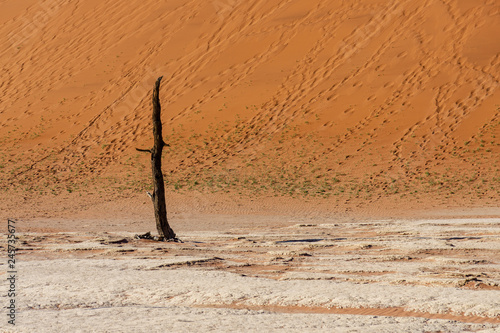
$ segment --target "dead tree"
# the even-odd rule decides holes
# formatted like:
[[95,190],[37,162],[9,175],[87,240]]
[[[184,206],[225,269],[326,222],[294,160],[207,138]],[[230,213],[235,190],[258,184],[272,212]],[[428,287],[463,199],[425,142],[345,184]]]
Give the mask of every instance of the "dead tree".
[[168,145],[164,142],[162,134],[161,109],[159,98],[159,88],[162,77],[159,77],[155,84],[152,95],[153,113],[152,117],[153,123],[153,130],[154,144],[152,149],[143,149],[135,148],[139,151],[151,153],[151,160],[154,190],[152,194],[148,193],[152,200],[154,205],[154,210],[156,222],[156,226],[160,240],[177,240],[174,232],[170,227],[167,218],[166,202],[165,197],[164,181],[161,166],[161,160],[163,147]]

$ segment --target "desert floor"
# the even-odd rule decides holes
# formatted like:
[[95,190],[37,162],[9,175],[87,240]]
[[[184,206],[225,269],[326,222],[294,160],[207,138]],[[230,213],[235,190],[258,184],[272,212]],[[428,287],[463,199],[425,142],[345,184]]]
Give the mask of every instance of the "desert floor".
[[[134,198],[95,204],[79,212],[59,213],[58,218],[28,217],[17,220],[19,313],[16,332],[158,332],[166,330],[184,332],[201,331],[232,332],[236,329],[245,331],[402,332],[497,332],[500,328],[500,212],[497,208],[415,212],[412,216],[387,218],[321,211],[320,207],[308,210],[308,203],[294,203],[295,208],[265,209],[264,201],[239,200],[218,196],[169,196],[171,204],[170,222],[182,242],[161,242],[134,238],[136,234],[155,230],[151,204],[145,194]],[[200,197],[205,197],[207,207],[197,206]],[[8,303],[5,292],[0,300]]]

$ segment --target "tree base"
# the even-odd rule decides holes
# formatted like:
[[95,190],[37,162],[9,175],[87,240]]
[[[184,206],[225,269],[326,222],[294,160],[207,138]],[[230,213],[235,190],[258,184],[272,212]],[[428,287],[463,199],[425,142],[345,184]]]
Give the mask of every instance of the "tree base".
[[143,234],[137,234],[133,237],[136,239],[145,239],[157,241],[166,242],[174,242],[183,243],[181,240],[176,237],[172,238],[167,238],[159,236],[154,236],[150,233],[152,232],[147,232]]

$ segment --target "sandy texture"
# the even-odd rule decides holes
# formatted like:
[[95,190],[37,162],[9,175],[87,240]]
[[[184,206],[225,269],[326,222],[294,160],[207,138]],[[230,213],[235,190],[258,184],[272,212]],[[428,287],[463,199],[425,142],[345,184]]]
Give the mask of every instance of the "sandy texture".
[[165,139],[170,145],[165,154],[166,179],[170,190],[230,191],[234,194],[324,197],[338,204],[377,202],[384,197],[427,205],[468,205],[495,206],[499,196],[500,117],[499,96],[500,51],[497,37],[500,33],[499,5],[495,0],[365,1],[345,2],[311,1],[305,2],[283,1],[131,1],[118,5],[111,1],[72,2],[64,0],[5,2],[0,3],[1,20],[2,72],[0,123],[0,162],[2,186],[29,196],[81,192],[100,197],[105,192],[130,194],[149,186],[149,157],[134,150],[152,145],[150,91],[157,76],[165,75],[161,93]]

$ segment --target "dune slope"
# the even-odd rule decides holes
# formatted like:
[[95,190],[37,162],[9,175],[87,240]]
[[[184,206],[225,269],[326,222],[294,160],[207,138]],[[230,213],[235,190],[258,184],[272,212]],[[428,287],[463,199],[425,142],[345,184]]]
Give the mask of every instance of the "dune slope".
[[116,190],[142,190],[149,182],[149,157],[134,150],[152,145],[150,91],[157,76],[164,75],[161,93],[165,138],[170,145],[165,154],[165,172],[171,189],[221,190],[257,194],[336,196],[349,200],[371,200],[386,196],[447,198],[451,197],[494,202],[500,191],[500,94],[498,88],[500,76],[500,5],[494,0],[365,1],[343,2],[313,1],[251,1],[225,0],[209,2],[133,0],[118,4],[112,1],[24,0],[19,2],[5,1],[0,2],[2,81],[0,85],[0,166],[2,187],[37,193],[75,191],[91,185]]

